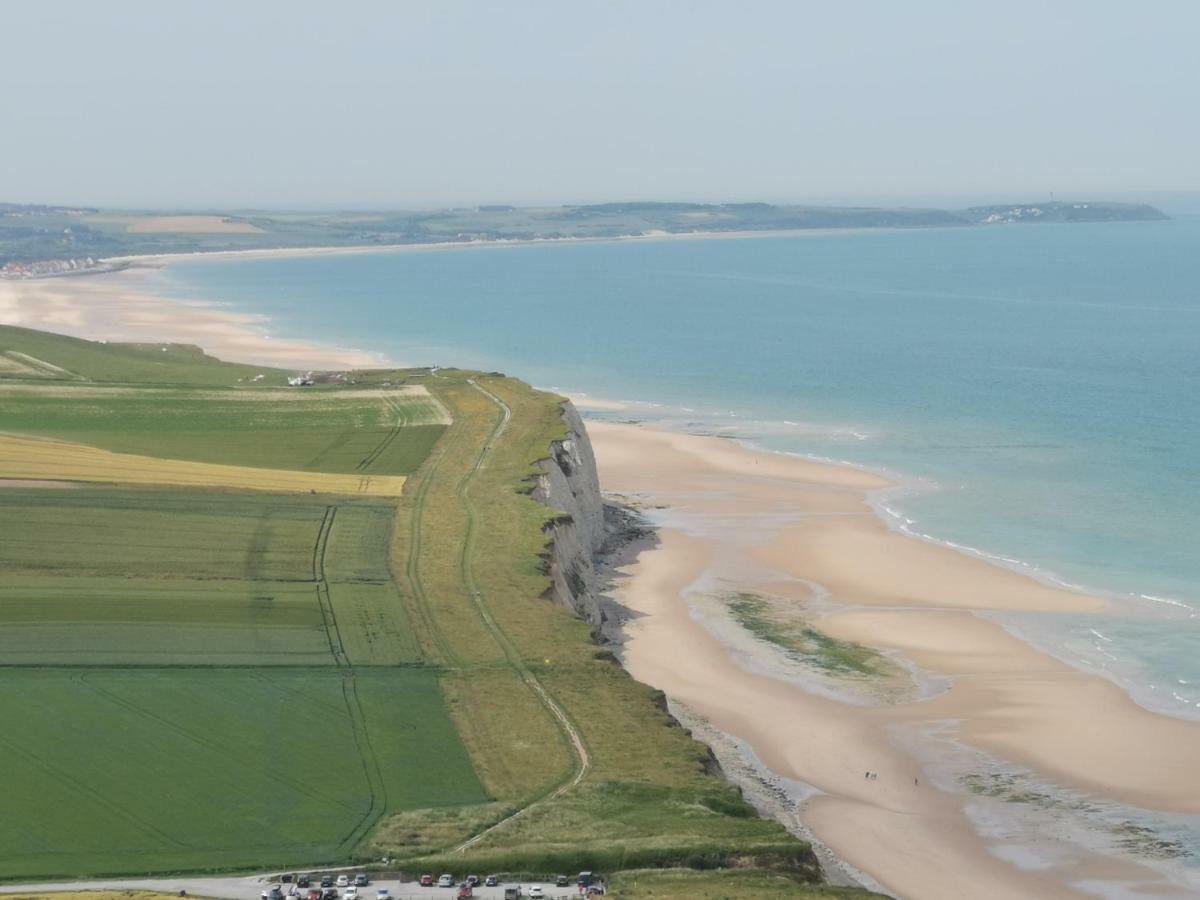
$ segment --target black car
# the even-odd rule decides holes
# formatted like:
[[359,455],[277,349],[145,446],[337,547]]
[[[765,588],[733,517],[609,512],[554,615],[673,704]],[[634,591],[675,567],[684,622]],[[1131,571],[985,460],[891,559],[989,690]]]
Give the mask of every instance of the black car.
[[479,875],[468,875],[466,878],[466,883],[473,888],[480,886],[481,882]]
[[331,888],[333,885],[333,877],[327,874],[321,876],[320,884],[322,888]]
[[339,896],[337,889],[332,887],[327,887],[323,893],[323,900],[338,900]]
[[298,887],[309,887],[311,881],[309,873],[301,873],[296,876],[296,883]]

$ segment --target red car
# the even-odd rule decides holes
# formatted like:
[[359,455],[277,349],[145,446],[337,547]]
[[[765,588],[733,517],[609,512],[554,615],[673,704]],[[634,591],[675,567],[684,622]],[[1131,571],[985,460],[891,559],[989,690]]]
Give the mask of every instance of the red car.
[[432,875],[427,874],[420,876],[419,883],[422,886],[426,887],[433,886],[434,881]]
[[307,892],[306,900],[321,900],[322,895],[322,891],[319,889],[312,889]]

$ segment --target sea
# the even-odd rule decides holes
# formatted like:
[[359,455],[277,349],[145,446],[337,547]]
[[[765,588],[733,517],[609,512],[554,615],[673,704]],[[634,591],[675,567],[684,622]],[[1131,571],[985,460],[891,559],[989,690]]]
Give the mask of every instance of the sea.
[[889,474],[900,486],[875,499],[894,528],[1111,599],[1098,614],[1011,616],[1002,622],[1038,646],[1119,682],[1143,705],[1173,715],[1200,719],[1200,215],[1181,215],[1167,221],[797,233],[739,237],[467,246],[364,254],[185,261],[171,264],[156,279],[159,292],[264,315],[271,335],[306,338],[375,352],[398,364],[455,366],[504,371],[540,386],[591,398],[597,415],[733,437],[764,448],[858,465]]

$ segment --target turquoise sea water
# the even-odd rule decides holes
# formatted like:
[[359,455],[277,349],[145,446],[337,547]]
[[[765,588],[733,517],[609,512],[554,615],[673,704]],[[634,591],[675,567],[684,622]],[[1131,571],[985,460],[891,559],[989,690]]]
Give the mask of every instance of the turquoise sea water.
[[1144,703],[1184,716],[1200,712],[1200,216],[1162,222],[816,234],[746,238],[489,247],[359,255],[178,263],[166,270],[161,289],[172,295],[213,300],[269,316],[271,332],[374,350],[397,362],[503,369],[537,385],[637,403],[627,415],[700,430],[723,430],[764,446],[881,468],[901,478],[906,488],[880,501],[898,526],[1113,596],[1112,609],[1096,616],[1012,621],[1011,625],[1061,655],[1118,676]]

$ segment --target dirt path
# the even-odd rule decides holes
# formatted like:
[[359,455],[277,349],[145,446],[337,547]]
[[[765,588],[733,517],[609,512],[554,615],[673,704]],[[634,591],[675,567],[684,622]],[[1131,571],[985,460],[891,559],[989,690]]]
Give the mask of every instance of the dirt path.
[[581,782],[591,765],[590,757],[582,737],[568,715],[528,668],[518,650],[491,615],[485,596],[474,577],[472,563],[477,514],[470,498],[470,483],[484,465],[491,448],[501,437],[512,417],[511,408],[500,398],[472,379],[470,384],[497,406],[500,412],[497,422],[482,446],[473,466],[460,482],[458,492],[468,513],[468,525],[461,562],[462,576],[481,619],[503,651],[510,665],[517,670],[524,682],[551,714],[573,749],[577,764],[571,775],[560,785],[454,848],[453,852],[463,852],[493,832],[523,815],[536,806],[558,797]]

